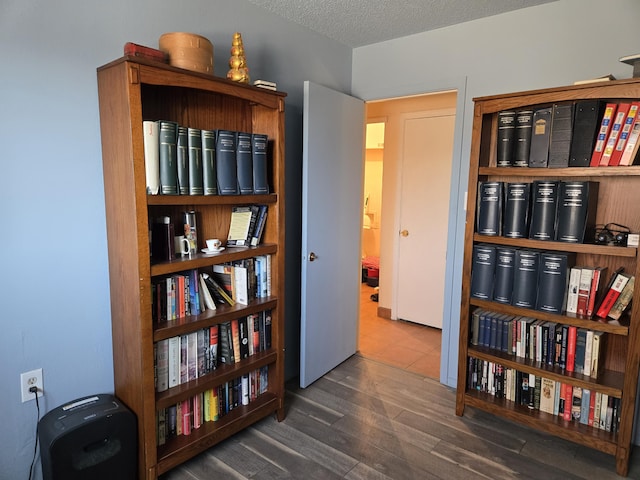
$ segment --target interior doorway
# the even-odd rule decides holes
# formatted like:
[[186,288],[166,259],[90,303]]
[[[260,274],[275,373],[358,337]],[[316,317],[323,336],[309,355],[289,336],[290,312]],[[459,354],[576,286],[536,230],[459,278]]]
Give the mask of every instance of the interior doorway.
[[[397,252],[396,242],[399,211],[396,198],[400,187],[401,149],[399,123],[411,113],[449,109],[455,114],[456,100],[456,91],[449,91],[430,94],[371,102],[367,102],[367,147],[365,155],[363,213],[363,260],[378,262],[379,281],[367,282],[367,269],[363,270],[363,282],[361,290],[359,332],[359,351],[361,355],[439,380],[442,331],[438,328],[433,328],[393,318],[395,300],[393,278]],[[442,210],[448,210],[448,199]],[[440,234],[446,238],[446,227]],[[383,125],[372,128],[372,123]],[[408,281],[420,281],[419,277]],[[374,294],[377,301],[371,300]],[[451,183],[448,177],[446,183]]]

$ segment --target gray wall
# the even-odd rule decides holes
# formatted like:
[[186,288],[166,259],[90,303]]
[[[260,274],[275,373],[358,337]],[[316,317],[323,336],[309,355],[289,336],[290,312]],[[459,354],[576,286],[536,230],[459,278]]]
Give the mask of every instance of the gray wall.
[[457,124],[454,149],[451,206],[449,228],[442,357],[441,362],[441,382],[451,386],[456,384],[459,325],[461,273],[464,232],[464,199],[467,183],[474,97],[533,89],[568,85],[577,80],[591,78],[610,73],[621,79],[631,77],[632,67],[617,61],[621,56],[640,52],[640,2],[636,0],[562,0],[555,2],[390,41],[354,49],[352,94],[367,100],[386,98],[453,88],[458,90]]
[[35,0],[3,0],[0,4],[0,125],[2,184],[0,191],[1,255],[0,303],[2,307],[2,332],[0,336],[0,401],[4,421],[0,431],[0,479],[27,478],[35,441],[36,402],[20,403],[19,373],[43,367],[45,394],[40,405],[42,413],[81,396],[113,391],[112,356],[106,236],[96,73],[96,68],[122,55],[123,45],[128,41],[155,47],[162,32],[184,31],[202,34],[214,43],[215,75],[225,77],[233,31],[242,32],[251,76],[276,81],[280,90],[286,91],[287,231],[287,375],[298,373],[301,139],[303,81],[308,79],[342,91],[349,91],[351,79],[351,49],[274,16],[242,0],[137,1]]

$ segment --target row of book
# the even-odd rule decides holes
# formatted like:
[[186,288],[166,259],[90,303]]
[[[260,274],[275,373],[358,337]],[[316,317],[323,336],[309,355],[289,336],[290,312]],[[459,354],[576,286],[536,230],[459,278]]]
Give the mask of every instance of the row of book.
[[468,388],[486,393],[547,414],[558,416],[566,421],[590,426],[594,428],[614,433],[618,432],[620,421],[620,399],[607,394],[557,381],[548,378],[511,369],[497,363],[469,357]]
[[[480,243],[474,245],[472,253],[471,297],[489,301],[558,314],[566,314],[588,319],[597,318],[603,321],[615,321],[619,323],[623,314],[628,312],[633,296],[634,276],[624,273],[621,268],[615,272],[606,280],[607,267],[575,267],[575,253],[547,251],[509,247],[505,247]],[[580,278],[584,269],[585,277],[580,294]]]
[[481,235],[494,236],[502,236],[510,238],[527,238],[545,241],[556,241],[574,243],[582,243],[594,240],[599,186],[599,182],[587,181],[538,180],[533,182],[515,182],[481,181],[478,186],[476,213],[476,232]]
[[523,316],[503,314],[483,309],[477,309],[472,313],[471,330],[471,345],[488,348],[522,358],[541,363],[550,367],[558,367],[564,370],[596,378],[602,373],[603,359],[606,354],[607,333]]
[[270,309],[181,335],[161,340],[154,344],[155,364],[155,379],[156,391],[162,392],[174,387],[194,380],[213,371],[221,364],[229,365],[271,348],[272,334],[272,319]]
[[143,121],[145,165],[147,193],[151,195],[225,195],[268,194],[268,136],[264,134],[219,129],[215,131],[184,126],[172,121]]
[[191,315],[197,315],[209,310],[216,310],[218,305],[248,305],[252,299],[268,298],[271,294],[271,255],[261,255],[229,263],[213,265],[209,272],[196,269],[164,277],[154,279],[152,283],[152,317],[155,322],[171,321]]
[[540,167],[544,168],[621,166],[633,165],[637,160],[640,132],[640,122],[638,118],[639,102],[607,102],[595,99],[555,104],[538,108],[525,108],[517,110],[505,110],[498,113],[498,127],[496,163],[498,167]]
[[268,366],[264,366],[214,388],[205,391],[169,407],[161,409],[157,412],[157,445],[160,446],[175,437],[191,435],[194,429],[198,429],[205,423],[218,421],[235,409],[249,404],[254,401],[268,389]]

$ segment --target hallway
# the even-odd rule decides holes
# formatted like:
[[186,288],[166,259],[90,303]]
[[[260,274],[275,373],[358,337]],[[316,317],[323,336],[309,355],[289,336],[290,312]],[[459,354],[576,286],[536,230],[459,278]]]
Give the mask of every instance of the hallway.
[[377,291],[375,289],[362,282],[360,299],[361,303],[359,333],[359,346],[358,353],[363,357],[401,368],[405,370],[439,380],[441,339],[441,330],[408,322],[389,320],[377,316],[378,303],[371,300],[370,296]]

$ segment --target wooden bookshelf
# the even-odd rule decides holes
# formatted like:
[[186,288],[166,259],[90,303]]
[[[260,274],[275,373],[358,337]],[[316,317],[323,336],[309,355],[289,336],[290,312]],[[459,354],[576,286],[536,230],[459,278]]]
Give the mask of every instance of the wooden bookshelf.
[[[97,69],[103,160],[109,261],[115,395],[137,415],[139,479],[151,480],[268,415],[274,414],[279,421],[284,418],[284,233],[285,223],[284,190],[284,93],[270,91],[136,57],[125,56]],[[269,139],[269,181],[272,193],[264,195],[211,196],[147,195],[142,122],[147,120],[169,120],[188,127],[211,130],[219,129],[266,134]],[[155,386],[154,343],[265,310],[272,311],[272,348],[230,365],[224,365],[196,379],[157,394]],[[250,258],[259,255],[271,255],[271,297],[251,300],[248,305],[223,306],[174,321],[154,322],[152,318],[152,283],[156,278],[197,269],[210,272],[213,265]],[[208,238],[226,238],[233,206],[264,203],[269,208],[262,244],[249,248],[230,248],[215,256],[200,255],[155,263],[150,261],[150,219],[168,215],[176,225],[183,211],[196,210],[198,217],[198,253]],[[161,446],[157,446],[157,415],[160,410],[262,367],[268,367],[268,390],[248,405],[237,408],[217,421],[205,423],[190,434],[170,438]]]
[[[530,249],[570,252],[576,255],[576,265],[593,266],[601,265],[609,267],[609,274],[621,265],[627,273],[637,277],[640,272],[637,248],[596,245],[589,238],[582,244],[550,242],[479,235],[475,232],[476,218],[476,201],[479,181],[531,182],[537,179],[599,181],[599,191],[596,224],[614,222],[628,226],[632,232],[640,232],[638,209],[640,202],[640,166],[623,167],[513,168],[496,166],[498,111],[545,108],[557,103],[593,99],[615,102],[640,100],[640,79],[631,79],[597,84],[588,84],[474,98],[475,105],[469,175],[460,324],[458,379],[456,398],[456,414],[463,415],[466,406],[478,408],[539,430],[615,456],[617,473],[626,477],[631,450],[640,355],[640,302],[633,302],[629,326],[607,324],[563,314],[557,315],[471,298],[472,256],[474,245],[481,243]],[[597,380],[502,352],[471,345],[471,314],[478,308],[514,315],[519,315],[608,333],[609,343],[604,360],[605,371]],[[620,398],[620,424],[617,432],[609,432],[534,410],[468,387],[469,357],[494,363],[510,368]],[[634,297],[640,297],[640,288],[636,283]]]

